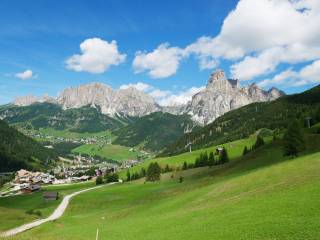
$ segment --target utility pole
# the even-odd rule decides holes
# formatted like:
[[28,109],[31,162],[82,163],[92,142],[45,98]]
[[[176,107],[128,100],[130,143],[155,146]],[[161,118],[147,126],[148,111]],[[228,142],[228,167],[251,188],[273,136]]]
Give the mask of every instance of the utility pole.
[[310,128],[311,127],[310,124],[310,120],[313,118],[309,117],[308,117],[306,118],[307,122],[307,127]]
[[97,227],[96,236],[96,240],[98,240],[99,236],[99,229]]

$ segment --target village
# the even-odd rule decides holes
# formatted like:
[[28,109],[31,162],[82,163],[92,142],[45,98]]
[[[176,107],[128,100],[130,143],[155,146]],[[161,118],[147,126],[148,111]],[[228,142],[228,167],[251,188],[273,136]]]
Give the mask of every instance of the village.
[[[23,169],[11,174],[15,174],[11,181],[7,183],[7,187],[4,191],[0,192],[0,197],[32,193],[41,190],[41,187],[45,185],[56,185],[78,183],[93,180],[93,181],[99,176],[103,176],[108,173],[114,173],[123,169],[130,168],[140,163],[138,160],[126,160],[119,164],[106,162],[102,162],[91,157],[77,155],[71,160],[60,157],[60,164],[50,170],[45,172],[37,171],[30,171]],[[10,173],[1,173],[5,175]]]

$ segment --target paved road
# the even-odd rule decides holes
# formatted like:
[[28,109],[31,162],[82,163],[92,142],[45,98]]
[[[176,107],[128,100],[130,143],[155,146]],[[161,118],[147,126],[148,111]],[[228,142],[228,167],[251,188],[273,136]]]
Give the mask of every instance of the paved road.
[[25,231],[31,229],[40,225],[47,222],[55,220],[61,217],[65,211],[69,203],[71,198],[79,194],[105,186],[111,185],[116,183],[110,183],[106,185],[102,185],[82,190],[73,193],[65,196],[62,201],[52,214],[48,217],[44,219],[42,219],[26,224],[20,226],[16,228],[3,232],[0,236],[3,237],[9,237]]

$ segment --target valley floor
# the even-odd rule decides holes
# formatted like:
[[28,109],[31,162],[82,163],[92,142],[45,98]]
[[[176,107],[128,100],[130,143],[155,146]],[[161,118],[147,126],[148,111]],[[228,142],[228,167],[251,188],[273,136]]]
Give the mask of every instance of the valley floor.
[[[310,146],[305,155],[292,159],[283,157],[281,144],[275,141],[229,163],[211,168],[200,168],[177,172],[163,175],[161,181],[157,183],[144,183],[143,180],[98,189],[76,196],[71,202],[64,216],[54,222],[50,222],[14,237],[11,239],[46,239],[50,240],[77,239],[94,239],[98,227],[100,234],[100,239],[115,239],[119,240],[142,239],[195,239],[279,239],[283,240],[306,239],[320,239],[320,168],[319,135],[313,135],[309,137]],[[178,183],[179,176],[184,176],[184,182]],[[5,216],[1,216],[1,222],[5,220]]]

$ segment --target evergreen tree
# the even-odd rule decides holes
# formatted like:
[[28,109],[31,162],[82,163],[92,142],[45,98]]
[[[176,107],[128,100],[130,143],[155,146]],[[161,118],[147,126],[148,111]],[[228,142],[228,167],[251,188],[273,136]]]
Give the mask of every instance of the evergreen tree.
[[146,176],[146,172],[145,168],[141,168],[140,173],[140,178],[142,178]]
[[220,161],[218,161],[222,164],[227,163],[229,160],[228,154],[226,148],[225,150],[224,146],[220,156]]
[[301,126],[297,120],[294,120],[288,127],[283,139],[284,143],[284,155],[287,156],[297,156],[299,152],[303,151],[305,148],[305,141],[303,133],[303,130]]
[[258,135],[255,143],[253,147],[253,149],[256,149],[264,145],[265,143],[263,139],[260,135]]
[[195,166],[193,167],[197,168],[200,167],[200,157],[197,157],[195,161]]
[[249,152],[247,146],[245,146],[243,152],[243,156],[247,154]]
[[185,160],[182,167],[183,170],[186,170],[188,167],[187,162]]
[[320,122],[320,108],[319,106],[315,116],[315,120],[318,122]]
[[116,182],[118,182],[119,178],[118,174],[116,173],[112,173],[110,174],[106,174],[105,177],[107,183]]
[[214,152],[213,154],[212,150],[209,155],[208,165],[210,166],[214,166],[215,164]]
[[161,169],[158,163],[156,162],[152,163],[150,163],[147,169],[146,174],[146,181],[156,181],[160,180],[161,170]]
[[131,175],[129,170],[127,170],[127,174],[125,175],[127,175],[127,179],[125,180],[130,181],[131,179]]
[[168,164],[166,164],[165,168],[165,172],[170,172],[170,168]]
[[209,160],[209,158],[207,153],[206,151],[203,155],[203,166],[208,166]]

